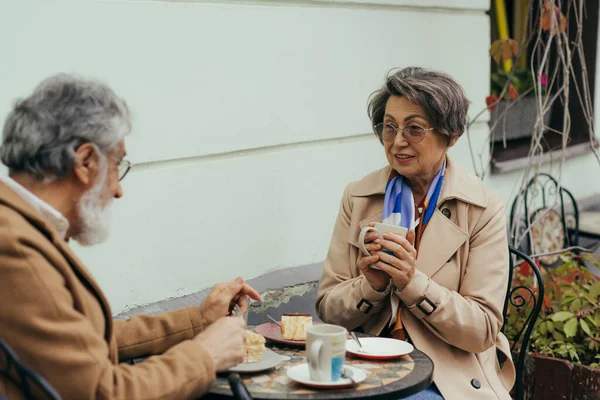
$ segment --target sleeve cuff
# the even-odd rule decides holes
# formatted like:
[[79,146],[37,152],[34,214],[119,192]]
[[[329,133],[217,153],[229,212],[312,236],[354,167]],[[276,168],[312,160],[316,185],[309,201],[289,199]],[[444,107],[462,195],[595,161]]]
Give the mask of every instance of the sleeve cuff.
[[386,289],[382,292],[379,292],[372,288],[370,284],[366,278],[362,275],[362,281],[360,284],[360,297],[358,300],[364,299],[373,302],[380,302],[384,300],[389,294],[391,290],[391,285],[388,285]]
[[198,306],[192,306],[184,309],[187,313],[195,335],[196,335],[203,331],[206,327],[206,322]]
[[403,303],[409,308],[414,307],[419,300],[424,296],[427,289],[429,285],[429,277],[421,271],[416,270],[414,275],[410,282],[406,286],[403,290],[399,291],[397,289],[396,293]]

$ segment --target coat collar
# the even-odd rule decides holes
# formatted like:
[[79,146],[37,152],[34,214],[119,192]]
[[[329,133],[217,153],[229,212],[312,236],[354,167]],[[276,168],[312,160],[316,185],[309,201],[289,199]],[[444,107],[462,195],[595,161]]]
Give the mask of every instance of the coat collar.
[[60,251],[67,260],[75,273],[82,282],[98,300],[103,310],[106,322],[105,337],[109,343],[112,333],[112,314],[108,302],[94,279],[70,248],[67,243],[50,223],[46,221],[40,212],[32,205],[16,193],[12,188],[0,181],[0,203],[22,215],[29,223],[35,227],[50,240],[55,247]]
[[[447,167],[440,195],[438,201],[438,205],[448,200],[455,199],[483,208],[487,202],[487,197],[483,183],[476,177],[470,174],[457,164],[449,157],[447,157]],[[386,185],[393,171],[389,165],[368,175],[357,183],[351,191],[351,195],[355,197],[366,197],[374,195],[384,195],[385,191]]]
[[57,231],[60,237],[64,238],[69,227],[69,222],[59,211],[38,197],[16,181],[9,177],[0,176],[0,182],[5,184],[22,198],[30,205],[42,215],[43,219]]
[[[417,259],[417,268],[422,272],[431,277],[447,262],[469,237],[468,233],[440,211],[440,206],[446,201],[454,199],[482,208],[486,207],[487,197],[483,183],[477,178],[468,173],[449,158],[447,158],[447,170],[436,208],[421,240],[420,248],[429,251],[419,251]],[[392,173],[392,169],[388,166],[367,176],[357,183],[351,191],[352,196],[358,197],[379,196],[374,200],[378,204],[376,208],[380,211],[383,206],[383,197],[386,185]],[[375,214],[361,221],[358,225],[362,228],[372,222],[381,222],[382,212]]]

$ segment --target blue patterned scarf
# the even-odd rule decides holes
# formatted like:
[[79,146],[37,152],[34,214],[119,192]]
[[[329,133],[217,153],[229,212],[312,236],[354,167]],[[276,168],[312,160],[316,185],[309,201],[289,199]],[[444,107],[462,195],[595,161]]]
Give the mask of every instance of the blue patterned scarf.
[[384,201],[382,223],[404,227],[410,230],[416,228],[420,223],[425,224],[429,221],[434,212],[442,185],[446,167],[446,160],[443,165],[433,180],[428,190],[424,203],[425,212],[423,217],[423,221],[415,220],[415,208],[413,194],[404,177],[399,175],[390,180],[387,184]]

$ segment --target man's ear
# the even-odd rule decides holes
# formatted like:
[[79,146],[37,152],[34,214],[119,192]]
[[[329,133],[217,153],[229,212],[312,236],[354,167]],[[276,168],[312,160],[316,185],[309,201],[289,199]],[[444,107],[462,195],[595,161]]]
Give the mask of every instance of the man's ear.
[[99,171],[99,155],[96,146],[90,143],[85,143],[78,148],[75,153],[75,163],[73,170],[76,179],[86,186],[92,186],[94,183]]

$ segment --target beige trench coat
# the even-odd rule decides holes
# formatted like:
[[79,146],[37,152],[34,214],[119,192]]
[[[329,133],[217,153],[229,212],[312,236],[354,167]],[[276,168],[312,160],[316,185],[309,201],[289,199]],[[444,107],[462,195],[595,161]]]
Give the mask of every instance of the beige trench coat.
[[[36,210],[7,186],[0,182],[0,337],[10,345],[24,363],[47,379],[57,390],[63,399],[194,399],[207,391],[216,377],[212,359],[202,346],[191,339],[203,329],[205,324],[198,307],[191,307],[159,316],[136,316],[127,321],[113,320],[110,307],[101,289],[82,263],[71,250],[67,244]],[[13,376],[0,374],[0,398],[3,394],[11,400],[21,398]],[[156,355],[137,365],[119,364],[120,360],[142,356]]]
[[[502,199],[485,188],[482,182],[448,159],[446,174],[436,209],[422,237],[417,260],[417,270],[411,282],[401,291],[392,288],[382,293],[373,290],[358,268],[357,261],[363,256],[357,245],[360,230],[369,223],[381,221],[386,184],[392,171],[388,166],[346,186],[319,287],[317,301],[317,310],[321,319],[329,323],[338,324],[352,330],[360,327],[367,333],[379,335],[392,316],[390,296],[396,296],[405,305],[402,309],[403,323],[415,347],[428,355],[434,362],[434,381],[445,399],[506,399],[516,377],[507,339],[500,331],[503,321],[502,312],[508,284],[509,259],[504,206]],[[505,362],[501,368],[498,360],[497,349]]]

